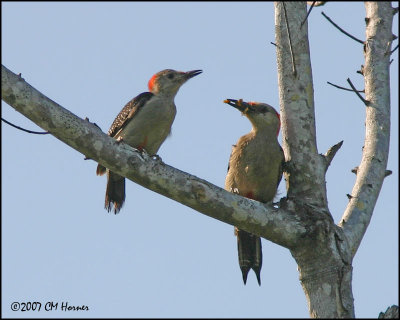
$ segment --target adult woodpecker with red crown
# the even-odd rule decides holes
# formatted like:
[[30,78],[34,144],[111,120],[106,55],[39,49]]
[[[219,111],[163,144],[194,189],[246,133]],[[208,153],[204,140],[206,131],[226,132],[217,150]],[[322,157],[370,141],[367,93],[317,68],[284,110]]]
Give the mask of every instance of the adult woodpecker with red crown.
[[[280,128],[280,117],[276,110],[268,104],[256,102],[245,102],[242,100],[227,99],[223,101],[238,110],[249,119],[252,125],[252,130],[247,134],[239,138],[238,142],[233,146],[229,161],[228,170],[225,182],[225,189],[251,199],[266,203],[272,201],[277,191],[278,186],[282,176],[282,167],[284,160],[284,156],[283,151],[277,139]],[[235,234],[237,238],[239,263],[245,285],[250,268],[254,270],[259,285],[261,285],[260,273],[262,265],[262,255],[261,238],[236,227],[235,228]]]
[[[107,134],[118,141],[122,141],[135,148],[152,156],[156,154],[162,144],[170,133],[172,124],[176,114],[176,107],[174,101],[175,96],[180,88],[186,81],[202,72],[202,70],[196,70],[185,72],[176,71],[171,69],[167,69],[154,74],[148,83],[149,92],[143,92],[128,102],[114,120]],[[98,164],[96,172],[97,175],[102,175],[107,172],[107,185],[105,197],[105,207],[109,213],[114,208],[114,214],[119,212],[125,200],[125,178]]]

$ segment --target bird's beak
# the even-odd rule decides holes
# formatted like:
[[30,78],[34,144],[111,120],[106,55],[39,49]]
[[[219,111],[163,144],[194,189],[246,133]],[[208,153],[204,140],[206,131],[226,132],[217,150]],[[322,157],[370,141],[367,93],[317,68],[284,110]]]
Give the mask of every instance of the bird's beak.
[[185,77],[187,80],[202,73],[202,70],[194,70],[186,72],[185,73]]
[[222,102],[229,104],[231,106],[232,106],[237,109],[243,113],[247,113],[248,111],[252,111],[255,109],[249,103],[245,102],[241,99],[237,100],[233,99],[226,99]]

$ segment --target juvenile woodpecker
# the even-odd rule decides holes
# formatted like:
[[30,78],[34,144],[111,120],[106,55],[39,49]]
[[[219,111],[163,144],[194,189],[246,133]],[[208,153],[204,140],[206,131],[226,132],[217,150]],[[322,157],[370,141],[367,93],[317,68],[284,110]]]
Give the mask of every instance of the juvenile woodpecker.
[[[148,83],[149,92],[144,92],[140,94],[127,103],[114,120],[108,132],[108,135],[120,141],[122,140],[129,145],[141,151],[145,151],[151,156],[155,155],[169,134],[176,114],[176,107],[174,103],[174,98],[181,86],[189,79],[201,73],[203,70],[196,70],[183,72],[167,69],[154,74]],[[125,178],[98,164],[96,172],[97,175],[102,175],[107,172],[107,185],[105,197],[105,207],[109,213],[114,208],[114,214],[119,212],[125,200]]]
[[[225,189],[243,196],[252,199],[265,203],[272,201],[277,191],[278,186],[282,176],[282,166],[284,159],[284,154],[278,142],[277,137],[280,127],[280,119],[279,115],[273,107],[265,103],[251,102],[244,102],[240,100],[227,99],[223,101],[241,111],[252,123],[252,130],[238,140],[237,144],[233,146],[228,167],[228,171],[225,182]],[[261,285],[260,273],[262,265],[262,250],[260,237],[239,229],[235,226],[235,235],[237,236],[238,252],[238,259],[244,283],[245,285],[250,268],[254,270],[259,285]]]

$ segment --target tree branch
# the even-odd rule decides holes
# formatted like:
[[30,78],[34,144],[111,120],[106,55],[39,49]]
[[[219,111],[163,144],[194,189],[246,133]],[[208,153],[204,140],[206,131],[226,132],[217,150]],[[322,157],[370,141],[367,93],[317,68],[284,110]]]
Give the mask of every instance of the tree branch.
[[320,13],[333,25],[340,31],[349,37],[358,42],[362,44],[364,43],[363,41],[358,39],[350,34],[340,27],[335,23],[323,12]]
[[[347,81],[351,87],[353,92],[355,92],[362,102],[367,106],[369,105],[369,102],[361,96],[360,91],[356,89],[349,78],[347,78]],[[363,92],[362,90],[361,92]]]
[[307,22],[308,17],[310,14],[317,1],[312,1],[312,2],[306,16],[304,20],[302,21],[301,26],[302,27],[305,22],[306,20]]
[[[299,3],[285,2],[286,14],[282,2],[275,2],[276,40],[277,48],[278,78],[281,114],[283,142],[282,146],[285,152],[286,160],[293,164],[289,166],[290,172],[286,172],[285,176],[289,197],[304,199],[320,207],[325,207],[327,203],[325,179],[325,160],[317,153],[315,125],[315,118],[312,73],[309,51],[308,32],[307,28],[299,28],[306,14],[306,3]],[[291,34],[294,58],[296,62],[297,76],[293,75],[291,66],[286,62],[291,60],[290,43],[287,32],[287,22],[291,30],[297,30]]]
[[325,171],[327,171],[328,168],[337,152],[341,147],[343,143],[343,140],[333,146],[326,152],[324,156],[326,161],[326,167]]
[[292,247],[306,231],[304,224],[307,218],[283,208],[276,209],[270,204],[265,204],[231,193],[204,180],[169,166],[160,161],[140,152],[124,143],[118,143],[93,124],[76,116],[48,98],[2,65],[2,99],[21,113],[62,141],[81,153],[107,167],[113,171],[151,190],[181,203],[204,214],[229,224],[237,226],[244,230],[265,238],[285,247]]
[[3,118],[1,118],[2,121],[15,128],[28,133],[35,134],[49,134],[49,132],[40,132],[28,130],[13,124],[14,123],[12,123],[8,121]]
[[398,48],[399,46],[398,43],[394,49],[390,51],[390,55],[393,54]]
[[[354,92],[354,90],[352,89],[350,89],[343,87],[340,86],[332,83],[330,82],[326,82],[330,85],[342,90]],[[358,92],[366,92],[363,90],[358,90]]]
[[389,55],[386,54],[387,44],[392,38],[392,28],[393,10],[390,2],[365,2],[368,23],[366,30],[365,62],[364,66],[365,88],[366,98],[369,102],[369,106],[366,110],[366,132],[362,159],[357,171],[357,176],[355,184],[351,193],[352,197],[349,202],[340,223],[349,242],[352,256],[354,256],[365,233],[368,226],[385,176],[389,150],[390,126],[390,98]]

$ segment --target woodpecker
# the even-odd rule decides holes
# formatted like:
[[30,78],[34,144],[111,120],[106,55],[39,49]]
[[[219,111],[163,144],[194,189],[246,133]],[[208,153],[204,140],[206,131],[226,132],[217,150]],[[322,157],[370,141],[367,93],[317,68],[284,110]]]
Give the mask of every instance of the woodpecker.
[[[249,119],[252,125],[252,130],[247,134],[239,138],[238,142],[233,146],[229,161],[228,170],[225,182],[225,189],[251,199],[266,203],[272,201],[277,191],[278,186],[282,176],[282,165],[284,161],[284,156],[283,151],[277,139],[280,128],[280,116],[273,107],[265,103],[253,102],[245,102],[242,100],[227,99],[223,101],[238,110]],[[244,284],[246,284],[248,272],[250,268],[254,270],[259,285],[261,285],[260,273],[262,265],[262,255],[261,238],[235,227],[235,234],[237,238],[239,264],[242,274]]]
[[[114,120],[107,134],[118,141],[122,141],[135,148],[152,156],[156,154],[162,144],[170,133],[172,124],[176,114],[176,107],[174,101],[175,96],[180,88],[186,81],[195,76],[200,74],[203,70],[196,70],[185,72],[176,71],[171,69],[167,69],[154,74],[151,78],[148,83],[149,92],[143,92],[128,102]],[[107,185],[105,197],[105,208],[109,213],[113,207],[116,215],[120,210],[125,200],[125,178],[98,164],[96,172],[97,175],[102,175],[107,172]]]

